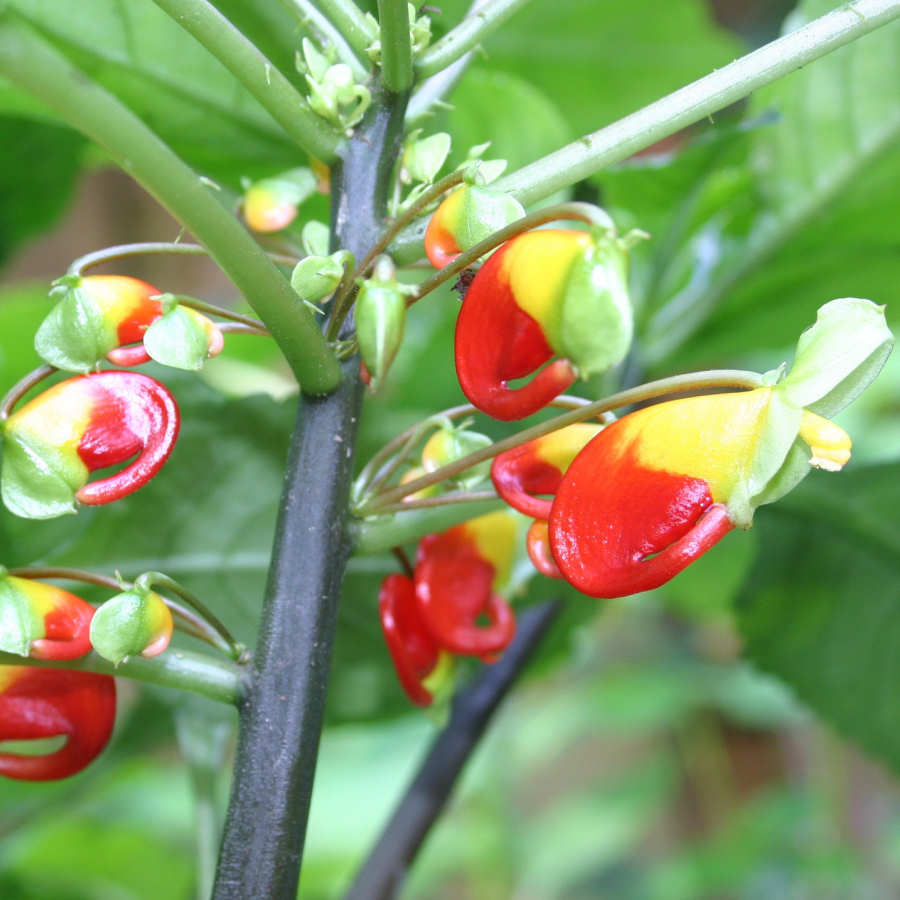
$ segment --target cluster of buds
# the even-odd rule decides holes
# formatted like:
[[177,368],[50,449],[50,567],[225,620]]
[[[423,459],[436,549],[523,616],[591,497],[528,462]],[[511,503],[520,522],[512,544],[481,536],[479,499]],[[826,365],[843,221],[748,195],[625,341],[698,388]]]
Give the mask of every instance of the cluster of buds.
[[[149,658],[165,651],[171,638],[174,623],[168,607],[157,593],[139,588],[124,590],[96,609],[78,596],[53,585],[9,574],[0,566],[0,651],[40,660],[75,660],[93,651],[117,664],[135,653]],[[56,751],[41,755],[0,754],[0,775],[25,780],[55,780],[78,773],[104,749],[112,731],[115,715],[115,686],[113,677],[77,671],[2,665],[0,669],[0,740],[29,740],[65,735],[66,743]]]
[[302,54],[297,54],[296,65],[299,72],[305,76],[308,88],[307,101],[313,111],[342,130],[349,131],[360,122],[371,104],[371,93],[365,85],[356,82],[352,68],[348,64],[335,61],[334,48],[328,47],[325,53],[320,52],[308,38],[302,40]]
[[453,656],[473,656],[492,663],[508,645],[515,634],[515,617],[500,591],[511,573],[518,530],[514,517],[506,511],[479,517],[441,533],[427,536],[420,542],[412,576],[393,574],[383,581],[379,596],[379,607],[384,635],[400,681],[409,698],[418,705],[429,705],[448,677]]

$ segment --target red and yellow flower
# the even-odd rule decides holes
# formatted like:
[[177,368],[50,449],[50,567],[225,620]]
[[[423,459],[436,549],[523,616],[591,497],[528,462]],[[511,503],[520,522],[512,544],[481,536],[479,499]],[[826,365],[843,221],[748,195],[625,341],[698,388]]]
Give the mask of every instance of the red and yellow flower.
[[452,655],[476,656],[490,663],[509,643],[515,635],[515,616],[499,591],[510,576],[518,528],[511,513],[499,512],[482,516],[438,534],[428,536],[420,542],[413,576],[391,575],[383,582],[379,599],[383,630],[402,685],[414,703],[426,706],[432,699],[434,678],[445,671]]
[[[163,295],[153,286],[144,281],[126,276],[109,275],[105,276],[66,276],[57,282],[53,294],[62,292],[62,297],[41,324],[35,338],[36,351],[47,363],[63,370],[85,373],[93,371],[105,359],[119,366],[136,366],[154,359],[168,365],[178,365],[169,359],[179,348],[170,348],[155,353],[144,344],[148,336],[156,334],[156,342],[177,340],[202,343],[201,358],[216,356],[225,344],[222,332],[212,320],[195,310],[178,305],[172,295]],[[159,323],[174,317],[185,321],[176,335],[171,326],[160,328]]]
[[66,742],[59,750],[42,755],[0,753],[0,775],[19,780],[42,781],[66,778],[79,772],[97,757],[107,744],[113,729],[116,705],[115,683],[113,677],[84,672],[3,665],[0,669],[0,741],[29,740],[66,736]]
[[[3,446],[2,497],[8,509],[24,517],[47,518],[75,510],[75,501],[88,505],[105,504],[136,491],[157,473],[172,452],[179,428],[179,413],[173,397],[162,384],[143,374],[121,371],[106,371],[64,380],[28,402],[2,423]],[[137,454],[136,458],[115,474],[88,484],[91,472],[125,462]]]
[[749,391],[688,398],[666,402],[631,413],[600,432],[573,461],[558,487],[548,521],[551,552],[565,579],[589,596],[616,597],[659,587],[714,545],[734,527],[749,528],[755,507],[779,498],[799,481],[812,465],[836,471],[850,458],[850,438],[836,424],[785,401],[779,389],[767,387]]
[[[500,420],[518,419],[540,410],[577,380],[608,369],[623,359],[632,337],[632,314],[626,286],[628,241],[606,232],[595,234],[575,230],[549,229],[523,233],[504,244],[479,270],[464,297],[457,324],[455,340],[456,369],[463,392],[478,409]],[[541,369],[529,382],[517,388],[508,383]],[[555,356],[560,357],[543,368]]]
[[91,651],[89,632],[94,610],[92,606],[79,597],[60,588],[34,580],[12,576],[0,570],[0,650],[38,659],[59,660],[79,658]]

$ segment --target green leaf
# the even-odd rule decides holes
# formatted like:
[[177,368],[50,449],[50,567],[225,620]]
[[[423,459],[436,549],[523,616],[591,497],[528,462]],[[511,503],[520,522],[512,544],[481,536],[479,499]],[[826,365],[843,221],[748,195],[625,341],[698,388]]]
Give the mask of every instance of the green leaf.
[[[257,177],[297,164],[297,149],[257,102],[216,59],[154,4],[140,0],[86,0],[78,6],[78,27],[73,29],[70,17],[60,14],[59,4],[44,0],[11,0],[8,6],[21,12],[90,76],[119,97],[151,126],[177,153],[201,172],[237,189],[241,175]],[[0,93],[3,108],[20,109],[22,103],[16,94]]]
[[[70,130],[43,122],[5,116],[0,119],[0,263],[4,260],[18,245],[51,226],[67,208],[81,164],[84,139]],[[0,108],[7,109],[0,98]]]
[[900,671],[900,621],[896,588],[900,580],[900,537],[895,526],[900,496],[900,464],[864,468],[838,476],[818,475],[776,506],[758,512],[756,527],[760,551],[738,600],[739,624],[748,658],[760,668],[783,679],[801,699],[849,738],[900,771],[900,708],[896,701],[896,686]]
[[[900,78],[900,23],[890,24],[760,91],[752,100],[751,118],[776,112],[778,123],[757,128],[750,133],[753,180],[742,203],[752,200],[752,220],[745,236],[731,241],[711,219],[698,283],[659,301],[665,303],[649,324],[647,354],[651,363],[692,367],[722,360],[753,348],[790,346],[821,304],[836,297],[867,297],[880,304],[894,293],[896,281],[895,215],[886,198],[894,195],[900,172],[900,155],[886,153],[900,134],[900,113],[894,87]],[[835,7],[831,0],[806,0],[786,24],[790,30]]]

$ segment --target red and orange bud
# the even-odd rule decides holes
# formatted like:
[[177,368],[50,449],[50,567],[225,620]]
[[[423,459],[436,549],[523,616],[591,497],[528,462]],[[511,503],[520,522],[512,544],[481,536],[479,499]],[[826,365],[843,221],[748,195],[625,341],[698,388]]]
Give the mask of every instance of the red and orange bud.
[[[515,633],[515,620],[512,611],[498,591],[509,576],[514,557],[517,527],[510,513],[498,512],[479,517],[438,534],[425,537],[419,545],[414,575],[415,593],[422,618],[429,632],[440,646],[455,653],[490,659],[508,645]],[[486,625],[477,624],[483,619],[487,621]]]
[[379,610],[384,636],[400,682],[410,699],[418,705],[425,706],[432,704],[433,696],[423,682],[436,668],[442,652],[426,628],[419,611],[413,580],[405,575],[395,574],[384,578],[379,594]]
[[28,755],[0,752],[0,775],[19,780],[42,781],[66,778],[79,772],[97,757],[107,744],[113,729],[116,704],[114,679],[109,676],[55,669],[3,666],[0,670],[0,741],[31,740],[65,736],[67,741],[59,750],[43,755]]
[[[587,377],[621,362],[631,342],[632,316],[626,285],[627,251],[632,236],[620,239],[597,228],[595,234],[571,230],[549,229],[523,233],[504,244],[479,270],[465,296],[457,323],[455,342],[456,367],[462,391],[478,409],[498,419],[515,420],[539,411],[580,377]],[[539,369],[538,374],[520,388],[510,388],[507,382],[530,375]],[[555,356],[561,357],[543,368]]]
[[427,227],[424,240],[426,255],[433,266],[440,269],[447,265],[463,252],[525,215],[524,209],[519,202],[510,196],[498,191],[474,185],[463,185],[448,195],[432,216]]
[[[179,413],[173,397],[163,385],[142,373],[108,371],[68,379],[50,388],[12,414],[2,425],[3,443],[2,497],[6,507],[15,514],[32,518],[47,518],[75,511],[75,501],[88,505],[104,504],[122,498],[143,486],[158,472],[172,451],[179,429]],[[125,462],[136,455],[128,465],[112,475],[88,484],[89,473]]]
[[94,610],[92,606],[77,596],[57,587],[32,580],[8,575],[0,568],[0,650],[39,659],[54,660],[74,659],[84,656],[91,651],[89,632]]
[[[125,276],[110,275],[106,276],[68,276],[59,280],[54,291],[63,291],[62,298],[44,320],[35,336],[35,347],[39,355],[51,365],[64,370],[87,373],[122,346],[142,342],[147,328],[162,315],[162,303],[157,289],[144,281]],[[135,365],[149,360],[147,355],[140,346],[136,352],[131,351],[127,362],[118,359],[117,364]]]
[[536,519],[545,520],[549,518],[551,501],[537,496],[555,494],[561,480],[571,463],[588,442],[598,434],[604,426],[590,423],[576,423],[516,447],[495,457],[491,467],[491,477],[498,495],[513,508]]
[[[754,509],[789,491],[810,468],[810,453],[819,466],[834,468],[849,457],[850,440],[838,426],[789,404],[778,387],[669,401],[637,411],[607,427],[577,456],[559,485],[550,516],[550,541],[553,555],[565,579],[589,596],[617,597],[658,587],[690,564],[736,526],[749,527]],[[809,450],[789,456],[797,441]]]
[[246,222],[253,230],[262,233],[276,232],[286,228],[296,217],[299,205],[319,189],[320,180],[309,168],[302,167],[286,171],[276,176],[255,182],[248,187],[243,197],[243,211]]

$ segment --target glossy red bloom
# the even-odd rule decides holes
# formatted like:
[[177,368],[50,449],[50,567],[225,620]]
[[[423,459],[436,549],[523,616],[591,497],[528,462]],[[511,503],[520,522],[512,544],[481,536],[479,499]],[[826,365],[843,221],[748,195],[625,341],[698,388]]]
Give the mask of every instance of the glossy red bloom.
[[0,573],[0,649],[39,659],[58,660],[80,658],[92,650],[89,634],[94,608],[78,596],[53,585]]
[[[749,527],[755,507],[782,496],[814,465],[833,470],[841,467],[850,455],[850,440],[838,426],[812,413],[784,404],[774,388],[762,388],[752,391],[696,397],[662,403],[634,412],[602,430],[577,456],[559,485],[549,519],[551,551],[565,579],[589,596],[618,597],[659,587],[713,546],[734,527]],[[795,436],[809,449],[788,459]]]
[[[121,371],[110,371],[72,378],[57,384],[19,409],[3,423],[4,452],[3,469],[3,498],[8,508],[19,515],[43,518],[74,510],[74,500],[89,505],[104,504],[128,495],[147,483],[160,469],[172,451],[179,429],[179,413],[173,397],[162,384],[143,374]],[[136,456],[127,466],[112,475],[88,484],[89,473],[125,462]]]
[[44,755],[31,756],[12,753],[0,753],[0,775],[19,780],[40,781],[66,778],[80,771],[98,756],[107,744],[113,728],[116,704],[114,679],[109,676],[55,669],[2,666],[0,670],[0,740],[25,740],[64,736],[68,739],[62,748]]
[[[604,371],[621,360],[629,347],[632,331],[631,311],[626,288],[627,244],[611,236],[595,237],[582,231],[549,229],[522,233],[505,244],[484,263],[467,290],[458,319],[455,338],[455,361],[461,388],[469,400],[482,411],[500,420],[518,419],[540,410],[582,376]],[[537,373],[522,386],[510,387],[510,382]]]
[[506,576],[510,567],[515,526],[503,512],[480,517],[452,528],[440,534],[427,536],[419,544],[414,575],[416,597],[424,623],[441,647],[458,654],[491,658],[507,646],[515,634],[515,619],[511,609],[495,588]]
[[441,650],[428,631],[420,614],[413,580],[405,575],[393,574],[383,580],[379,594],[379,611],[385,639],[401,684],[412,701],[418,705],[427,706],[433,701],[433,694],[422,684],[438,665]]

